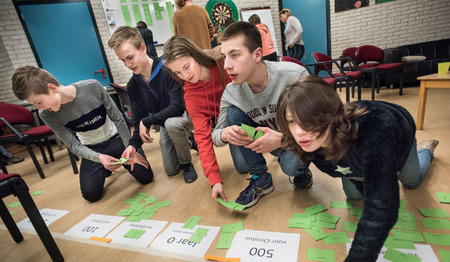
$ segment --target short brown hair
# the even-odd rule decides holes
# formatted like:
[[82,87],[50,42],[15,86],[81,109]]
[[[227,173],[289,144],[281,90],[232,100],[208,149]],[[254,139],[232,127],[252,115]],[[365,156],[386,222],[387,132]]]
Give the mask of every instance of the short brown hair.
[[250,53],[253,53],[258,47],[262,48],[262,41],[260,32],[257,27],[247,22],[242,21],[238,21],[233,23],[227,27],[223,32],[221,36],[221,40],[222,42],[241,35],[244,36],[244,46],[246,46]]
[[292,16],[292,11],[289,9],[285,8],[280,11],[279,16],[283,15],[281,14],[285,14],[288,16],[286,17]]
[[44,94],[48,94],[48,84],[53,84],[56,86],[60,86],[60,83],[47,71],[41,68],[36,67],[32,66],[23,66],[18,68],[17,68],[12,77],[12,88],[14,93],[18,99],[23,100],[27,99],[31,94],[37,95]]
[[179,9],[185,6],[186,2],[185,0],[175,0],[175,4],[177,8],[178,9]]
[[256,14],[254,14],[250,16],[248,20],[249,23],[255,25],[260,24],[261,22],[260,17]]
[[127,26],[121,26],[116,29],[108,42],[108,46],[112,49],[114,50],[115,49],[122,44],[123,41],[127,40],[138,49],[142,46],[141,45],[145,43],[140,33],[139,29],[133,27]]

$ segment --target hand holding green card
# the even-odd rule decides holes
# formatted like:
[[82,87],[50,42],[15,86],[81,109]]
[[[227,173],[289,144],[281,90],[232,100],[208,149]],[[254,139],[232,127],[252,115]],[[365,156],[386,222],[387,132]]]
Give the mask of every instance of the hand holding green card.
[[128,162],[129,158],[120,158],[120,161],[113,163],[117,165],[118,164],[124,164],[127,160]]
[[254,141],[264,135],[264,134],[265,133],[260,130],[256,131],[256,128],[249,126],[245,124],[241,124],[241,128],[248,134],[248,136],[253,138],[253,142]]

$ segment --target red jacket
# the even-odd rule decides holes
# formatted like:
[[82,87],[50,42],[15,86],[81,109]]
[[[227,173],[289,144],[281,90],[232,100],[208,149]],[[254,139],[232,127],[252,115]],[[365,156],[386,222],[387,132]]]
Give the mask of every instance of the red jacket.
[[[205,175],[209,180],[211,186],[222,181],[220,177],[220,171],[214,151],[211,136],[212,126],[211,117],[218,118],[221,98],[223,94],[221,77],[219,67],[216,65],[210,67],[210,81],[199,81],[194,84],[187,82],[186,81],[183,88],[185,93],[184,97],[187,111],[191,117],[194,127],[195,139],[197,143],[200,160]],[[225,85],[231,82],[230,77],[224,69]]]

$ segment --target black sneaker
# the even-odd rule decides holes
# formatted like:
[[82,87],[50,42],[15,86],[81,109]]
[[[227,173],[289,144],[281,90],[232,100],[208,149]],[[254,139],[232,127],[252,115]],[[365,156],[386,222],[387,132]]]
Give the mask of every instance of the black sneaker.
[[257,203],[260,197],[271,193],[274,189],[271,174],[269,174],[269,178],[265,181],[261,179],[258,175],[254,175],[249,179],[250,183],[248,187],[240,193],[239,197],[234,201],[239,204],[243,205],[247,208],[251,207]]
[[310,170],[308,168],[306,172],[304,175],[299,175],[294,177],[293,182],[291,180],[291,175],[289,178],[290,183],[294,185],[294,187],[298,189],[302,189],[307,188],[312,186],[313,182],[312,174]]
[[191,163],[187,164],[181,165],[181,169],[182,169],[185,182],[188,183],[194,182],[198,177],[198,176],[192,164],[193,163]]
[[6,160],[6,165],[9,165],[18,163],[24,161],[24,158],[18,158],[13,156],[7,159]]
[[197,151],[198,154],[198,149],[197,144],[194,137],[194,133],[193,132],[189,132],[188,135],[188,140],[191,147],[191,149],[193,149]]

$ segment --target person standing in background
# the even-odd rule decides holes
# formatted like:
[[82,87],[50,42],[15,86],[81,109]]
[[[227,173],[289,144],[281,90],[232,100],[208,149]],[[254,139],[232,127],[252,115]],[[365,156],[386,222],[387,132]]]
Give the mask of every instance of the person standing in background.
[[209,17],[205,9],[193,4],[193,0],[176,0],[175,3],[177,7],[177,10],[174,14],[172,20],[174,32],[175,35],[184,35],[202,50],[207,49],[211,49],[211,41],[214,35],[214,29]]
[[260,32],[262,41],[263,58],[261,59],[266,60],[273,61],[277,61],[277,54],[272,39],[271,34],[267,26],[261,23],[260,17],[256,14],[252,14],[254,15],[250,16],[248,22],[256,26]]
[[157,53],[155,48],[153,38],[153,34],[151,30],[147,28],[147,24],[145,22],[141,21],[140,20],[137,24],[136,28],[138,28],[147,48],[147,55],[150,57],[157,57]]
[[296,59],[300,61],[303,56],[305,51],[304,44],[302,37],[303,30],[300,22],[297,18],[293,16],[291,10],[285,8],[280,11],[280,21],[286,24],[284,32],[286,44],[285,48],[287,51],[287,55]]

